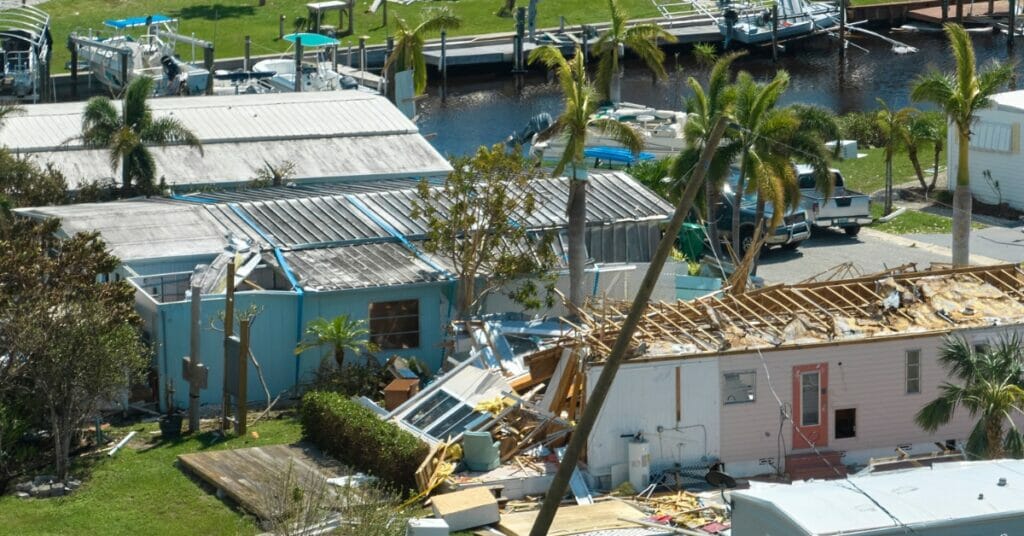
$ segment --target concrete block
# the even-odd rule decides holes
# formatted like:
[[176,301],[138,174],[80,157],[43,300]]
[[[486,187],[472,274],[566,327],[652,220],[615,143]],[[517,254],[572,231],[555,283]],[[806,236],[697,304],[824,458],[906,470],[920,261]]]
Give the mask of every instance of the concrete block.
[[448,524],[442,519],[420,518],[410,519],[407,527],[406,536],[447,536],[450,534]]
[[434,496],[432,500],[432,508],[435,517],[443,519],[451,531],[459,531],[496,523],[500,521],[499,507],[497,501],[488,489],[482,488],[473,488],[465,490]]
[[30,499],[31,495],[30,494],[26,492],[19,491],[15,494],[17,498],[24,499]]

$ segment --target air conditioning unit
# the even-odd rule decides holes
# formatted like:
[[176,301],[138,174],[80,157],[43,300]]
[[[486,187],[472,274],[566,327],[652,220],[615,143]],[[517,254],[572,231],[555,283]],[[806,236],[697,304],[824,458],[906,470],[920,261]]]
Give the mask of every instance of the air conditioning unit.
[[409,520],[406,533],[406,536],[449,536],[449,530],[448,524],[442,519],[425,518],[415,518]]

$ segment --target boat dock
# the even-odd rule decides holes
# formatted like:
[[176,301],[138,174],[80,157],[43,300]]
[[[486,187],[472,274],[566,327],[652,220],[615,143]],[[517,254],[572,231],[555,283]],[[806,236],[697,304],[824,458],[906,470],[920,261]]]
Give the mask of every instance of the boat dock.
[[[969,23],[992,23],[991,19],[999,17],[1003,18],[1007,17],[1010,11],[1010,2],[1006,0],[993,1],[993,10],[989,12],[989,2],[976,2],[968,3],[963,6],[964,22]],[[942,24],[942,6],[934,6],[910,10],[906,15],[909,19],[936,24]],[[954,3],[948,7],[948,16],[951,21],[955,18],[956,7]]]

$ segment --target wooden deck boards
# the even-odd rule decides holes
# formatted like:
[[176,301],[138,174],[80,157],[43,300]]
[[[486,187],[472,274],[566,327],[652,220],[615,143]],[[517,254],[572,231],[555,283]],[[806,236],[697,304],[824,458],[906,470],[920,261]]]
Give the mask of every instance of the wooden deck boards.
[[[980,1],[971,3],[965,2],[963,8],[964,20],[970,23],[972,18],[1006,17],[1009,12],[1009,0],[1000,0],[994,2],[994,12],[988,13],[988,1]],[[908,18],[933,23],[941,23],[942,7],[931,7],[912,10],[908,13]],[[955,2],[951,2],[948,11],[948,16],[951,21],[955,18],[956,9]]]
[[[645,517],[641,511],[621,501],[609,500],[590,505],[574,506],[564,506],[559,509],[548,532],[548,536],[565,536],[594,531],[640,527],[636,524],[621,519],[634,519],[639,520]],[[528,536],[539,511],[528,511],[503,515],[497,529],[507,536]]]
[[262,487],[281,482],[285,477],[291,462],[294,481],[300,485],[314,478],[328,478],[342,475],[342,465],[327,457],[312,446],[301,444],[291,445],[277,445],[239,449],[201,452],[179,455],[178,460],[182,466],[222,492],[244,509],[261,518],[267,518],[261,492]]

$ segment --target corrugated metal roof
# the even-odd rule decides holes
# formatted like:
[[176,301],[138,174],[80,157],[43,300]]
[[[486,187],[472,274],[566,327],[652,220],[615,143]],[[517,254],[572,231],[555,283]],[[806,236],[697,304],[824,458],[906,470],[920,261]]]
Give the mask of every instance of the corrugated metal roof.
[[326,184],[301,184],[291,183],[285,186],[275,187],[229,189],[212,191],[202,191],[181,195],[182,200],[193,199],[197,202],[207,203],[216,202],[230,202],[265,201],[295,198],[300,198],[367,193],[386,190],[416,188],[420,179],[410,178],[367,181],[360,181]]
[[[1011,515],[1024,522],[1024,460],[995,460],[974,462],[953,462],[889,473],[875,474],[834,481],[813,481],[789,485],[751,483],[751,489],[732,491],[734,503],[733,517],[735,525],[757,523],[764,517],[758,517],[745,524],[742,515],[764,516],[765,512],[759,508],[747,515],[743,507],[746,501],[752,500],[774,510],[776,514],[790,519],[811,534],[826,535],[859,533],[888,528],[900,529],[901,525],[928,532],[929,527],[942,525],[950,535],[954,526],[961,526],[964,534],[970,534],[973,521],[979,518]],[[1000,478],[1006,478],[1008,483],[1002,486],[998,484]]]
[[353,246],[293,251],[283,254],[305,290],[325,291],[376,287],[438,281],[445,279],[444,275],[397,243],[380,243]]
[[205,207],[220,220],[231,222],[232,226],[258,242],[265,242],[257,231],[249,226],[235,211],[240,211],[278,246],[291,247],[315,244],[323,244],[343,242],[356,242],[392,237],[341,196],[332,196],[242,203],[231,206],[220,204]]

